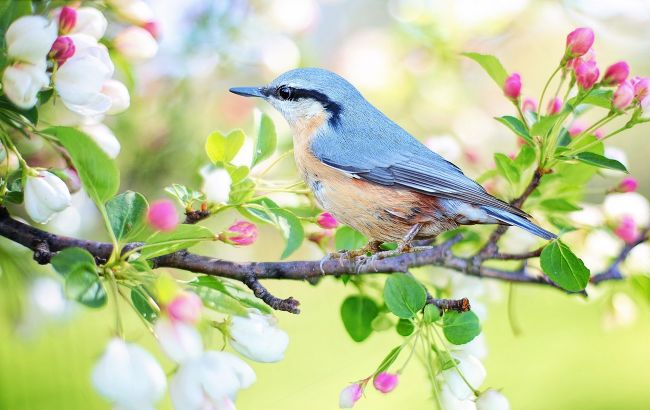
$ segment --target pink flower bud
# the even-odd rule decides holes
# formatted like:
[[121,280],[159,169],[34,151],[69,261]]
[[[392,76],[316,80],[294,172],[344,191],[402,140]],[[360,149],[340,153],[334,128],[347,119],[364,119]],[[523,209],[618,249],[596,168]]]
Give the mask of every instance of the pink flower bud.
[[167,312],[172,320],[178,321],[191,324],[196,324],[201,314],[202,302],[199,296],[192,292],[182,292],[173,299],[167,306]]
[[504,93],[509,99],[515,100],[519,98],[521,90],[521,79],[519,73],[513,73],[506,79],[503,88]]
[[568,130],[568,132],[571,137],[575,137],[585,131],[587,127],[586,126],[585,124],[579,121],[574,121],[570,126]]
[[333,229],[337,227],[338,226],[338,222],[334,217],[333,215],[328,212],[324,212],[319,215],[318,216],[316,221],[319,226],[325,229]]
[[591,89],[598,79],[600,73],[596,63],[594,60],[588,61],[579,60],[575,69],[576,80],[578,84],[581,89],[586,90]]
[[646,119],[650,118],[650,96],[647,96],[640,100],[640,106],[642,115],[640,116],[645,119]]
[[161,35],[160,28],[159,24],[155,21],[150,21],[143,24],[142,27],[143,28],[149,32],[156,40],[159,40]]
[[373,384],[376,389],[383,393],[388,393],[395,389],[398,383],[398,375],[385,372],[381,372],[374,379]]
[[638,181],[633,177],[624,177],[626,178],[622,179],[617,188],[617,191],[626,193],[629,192],[633,192],[637,190],[638,186]]
[[640,101],[648,95],[650,94],[650,78],[635,78],[632,82],[634,86],[635,97]]
[[355,383],[343,389],[340,394],[339,401],[339,408],[352,408],[357,401],[362,397],[363,389],[361,385],[357,383]]
[[547,113],[548,115],[552,115],[556,114],[561,111],[563,104],[561,99],[557,97],[551,99],[548,104],[547,107]]
[[64,6],[61,10],[59,14],[59,32],[62,34],[66,34],[70,32],[75,26],[77,21],[77,13],[76,9],[72,8],[73,7]]
[[165,200],[154,201],[150,206],[147,216],[148,223],[155,229],[161,231],[170,231],[175,229],[179,222],[179,220],[174,203],[170,200],[163,199]]
[[602,81],[604,85],[616,85],[620,84],[627,79],[630,70],[628,64],[624,61],[620,61],[608,67],[605,73]]
[[78,192],[81,188],[81,183],[80,178],[77,172],[74,168],[64,168],[61,173],[62,174],[61,178],[65,183],[71,193]]
[[566,55],[570,57],[578,57],[587,53],[594,43],[594,32],[589,28],[577,28],[568,35],[566,39]]
[[522,110],[524,113],[529,112],[536,112],[537,110],[537,104],[534,99],[529,98],[525,98],[522,104]]
[[597,128],[593,133],[593,134],[597,139],[601,139],[605,136],[604,131],[602,128]]
[[634,89],[630,81],[625,81],[621,83],[614,93],[612,103],[613,107],[618,110],[622,110],[629,106],[632,102],[634,98]]
[[51,47],[49,54],[51,58],[55,60],[59,66],[63,65],[69,58],[73,56],[76,50],[74,43],[70,37],[64,36],[59,36],[54,42]]
[[621,220],[619,224],[616,228],[614,232],[620,239],[627,243],[631,243],[635,241],[639,235],[639,231],[637,225],[635,221],[632,217],[628,215],[624,215]]
[[237,245],[244,246],[253,244],[256,240],[258,235],[257,228],[255,224],[245,221],[237,221],[236,223],[229,227],[227,232],[219,237],[225,242]]

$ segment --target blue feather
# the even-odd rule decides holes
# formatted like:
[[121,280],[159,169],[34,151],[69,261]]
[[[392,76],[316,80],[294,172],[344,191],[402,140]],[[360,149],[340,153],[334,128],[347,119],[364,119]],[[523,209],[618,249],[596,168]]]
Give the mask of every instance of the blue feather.
[[507,223],[507,224],[519,227],[529,232],[546,240],[554,239],[558,236],[548,231],[547,231],[525,218],[511,213],[505,210],[496,208],[483,206],[482,209],[486,211],[489,215],[498,220]]

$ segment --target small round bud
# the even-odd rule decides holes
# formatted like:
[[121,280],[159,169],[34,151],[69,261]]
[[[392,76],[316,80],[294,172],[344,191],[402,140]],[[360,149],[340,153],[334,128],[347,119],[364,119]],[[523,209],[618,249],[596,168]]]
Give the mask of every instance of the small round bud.
[[147,215],[147,221],[155,230],[164,231],[171,231],[175,229],[179,222],[178,216],[173,202],[165,199],[154,202],[151,204]]
[[568,34],[566,41],[566,49],[565,54],[569,57],[578,57],[587,53],[594,43],[595,37],[594,32],[589,28],[578,28]]
[[338,226],[338,222],[334,217],[333,215],[328,212],[324,212],[320,214],[319,214],[316,220],[317,224],[321,227],[325,229],[333,229],[337,227]]
[[622,83],[626,80],[628,76],[630,71],[629,66],[626,61],[620,61],[608,67],[605,73],[602,81],[604,85],[618,85]]
[[504,94],[507,97],[512,100],[516,100],[519,98],[521,91],[521,76],[517,73],[513,73],[505,80],[503,88]]
[[638,181],[633,177],[626,177],[622,179],[617,188],[617,191],[626,193],[629,192],[634,192],[637,190],[638,186]]
[[394,374],[386,372],[381,372],[374,378],[373,383],[374,387],[379,391],[383,393],[389,393],[397,387],[399,379],[397,374]]

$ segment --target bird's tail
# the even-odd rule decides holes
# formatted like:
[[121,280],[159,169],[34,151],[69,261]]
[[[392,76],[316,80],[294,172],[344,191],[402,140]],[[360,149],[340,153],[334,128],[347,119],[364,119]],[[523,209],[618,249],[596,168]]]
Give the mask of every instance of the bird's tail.
[[480,207],[487,212],[491,217],[510,225],[519,227],[529,232],[546,240],[550,240],[556,238],[556,235],[543,229],[524,217],[512,213],[506,210],[485,206]]

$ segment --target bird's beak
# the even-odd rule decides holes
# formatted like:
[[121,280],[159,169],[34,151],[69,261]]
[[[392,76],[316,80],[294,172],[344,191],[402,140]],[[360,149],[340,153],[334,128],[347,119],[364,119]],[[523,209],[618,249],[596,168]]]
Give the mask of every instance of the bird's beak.
[[233,87],[235,88],[230,88],[230,90],[229,91],[235,94],[247,97],[258,97],[262,98],[266,97],[262,92],[262,88],[260,87]]

